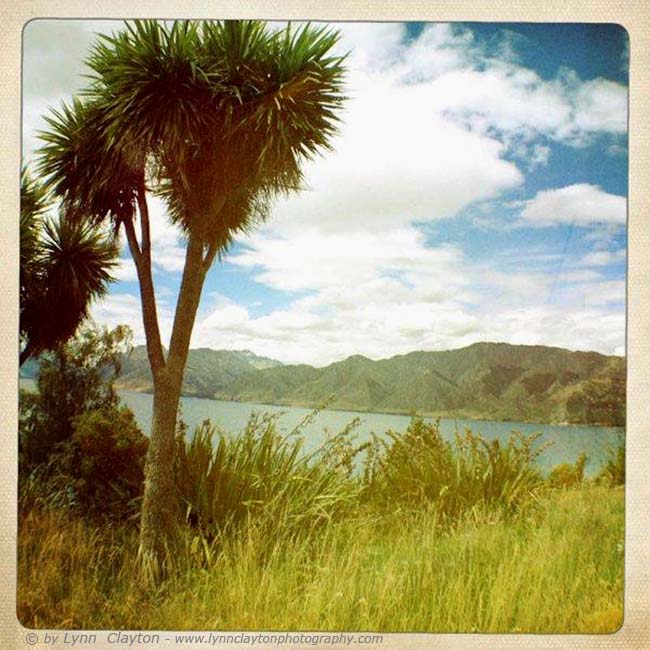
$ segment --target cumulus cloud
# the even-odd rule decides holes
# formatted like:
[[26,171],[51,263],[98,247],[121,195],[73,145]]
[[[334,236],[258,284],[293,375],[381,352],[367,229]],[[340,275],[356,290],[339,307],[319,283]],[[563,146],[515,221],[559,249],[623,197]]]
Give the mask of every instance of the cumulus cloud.
[[627,108],[628,94],[627,87],[611,81],[600,78],[579,84],[575,99],[575,128],[580,131],[587,132],[605,131],[613,133],[623,134],[627,132]]
[[502,141],[511,144],[515,150],[521,147],[522,140],[529,142],[538,136],[581,147],[599,134],[621,135],[627,131],[627,86],[601,78],[583,81],[573,71],[564,70],[554,79],[543,79],[536,72],[519,64],[514,54],[512,37],[506,33],[496,53],[474,40],[470,31],[453,25],[433,24],[426,27],[418,38],[408,44],[404,43],[398,62],[387,72],[395,81],[417,84],[434,110],[478,133],[498,133]]
[[[377,236],[370,234],[345,242],[335,234],[320,234],[320,238],[307,234],[286,241],[268,238],[231,259],[231,263],[254,272],[257,280],[275,289],[287,288],[288,279],[293,277],[292,291],[299,292],[289,306],[254,317],[247,308],[219,298],[198,321],[192,344],[246,349],[287,362],[324,365],[359,352],[371,358],[382,358],[418,349],[451,349],[485,339],[532,344],[543,343],[576,349],[596,349],[612,353],[625,342],[620,320],[610,318],[609,307],[624,298],[624,286],[604,279],[596,270],[570,268],[553,276],[545,270],[506,272],[468,260],[459,248],[450,246],[430,247],[419,229],[410,227]],[[585,312],[604,324],[602,329],[584,316]]]
[[[575,77],[546,82],[513,61],[490,61],[476,48],[470,33],[444,25],[430,25],[410,46],[405,44],[403,27],[382,25],[380,38],[372,25],[345,26],[343,47],[353,43],[349,85],[354,91],[343,115],[343,129],[331,153],[306,168],[307,191],[278,202],[271,224],[244,241],[244,249],[228,259],[265,286],[294,294],[308,292],[285,308],[257,317],[241,306],[220,304],[197,325],[196,341],[205,344],[218,341],[289,361],[322,365],[357,352],[376,359],[416,349],[442,349],[462,346],[478,340],[501,340],[517,343],[548,343],[576,349],[599,349],[612,353],[625,342],[620,318],[610,318],[609,305],[620,300],[620,285],[604,286],[598,272],[567,271],[558,278],[542,263],[539,271],[504,272],[488,265],[471,265],[457,246],[431,246],[419,224],[451,217],[471,204],[497,199],[501,193],[522,183],[523,173],[503,155],[514,152],[531,170],[548,164],[552,148],[535,140],[539,135],[577,145],[593,132],[619,129],[620,119],[578,118],[582,108],[606,105],[605,95],[621,89],[595,83],[584,89]],[[588,212],[591,204],[603,209],[603,191],[589,185],[586,193],[579,187],[539,196],[522,206],[526,216],[534,216],[536,225],[579,220],[590,223],[609,218],[620,224],[620,197],[614,197],[614,212]],[[543,207],[565,207],[560,221],[555,211]]]
[[278,235],[266,234],[250,238],[246,249],[228,259],[231,264],[254,270],[254,279],[273,288],[290,291],[331,289],[338,290],[344,285],[358,286],[375,279],[383,274],[406,274],[414,279],[422,274],[439,285],[444,282],[448,287],[454,280],[453,267],[460,261],[462,254],[456,247],[448,246],[435,248],[426,246],[424,233],[413,227],[405,227],[386,231],[358,233],[322,233],[317,230],[309,230],[286,237]]
[[531,199],[526,201],[520,215],[522,220],[528,225],[539,227],[567,224],[586,226],[597,224],[624,225],[626,221],[627,209],[627,202],[625,197],[607,193],[597,186],[586,183],[579,183],[564,187],[539,192]]
[[273,214],[273,227],[295,230],[312,227],[325,231],[350,231],[393,227],[414,222],[450,217],[472,202],[496,197],[501,192],[522,183],[523,176],[514,164],[503,159],[504,146],[495,139],[470,132],[433,111],[430,103],[422,99],[419,86],[397,87],[384,78],[358,72],[350,79],[357,95],[349,100],[343,112],[341,134],[333,141],[333,151],[305,166],[306,190],[279,201]]
[[123,282],[129,282],[137,280],[137,270],[131,257],[123,257],[119,260],[117,268],[112,273],[116,280]]
[[402,302],[388,299],[380,303],[362,302],[353,307],[327,309],[327,296],[320,296],[308,304],[296,301],[291,307],[255,317],[247,309],[237,305],[216,307],[205,319],[198,321],[192,340],[192,345],[234,349],[249,349],[258,354],[275,358],[287,363],[308,363],[320,367],[355,354],[362,354],[374,359],[385,358],[415,350],[434,350],[458,348],[479,341],[505,341],[513,344],[550,345],[580,350],[598,350],[605,353],[620,354],[625,342],[625,314],[621,311],[611,311],[606,305],[624,299],[624,287],[613,283],[606,287],[585,284],[582,305],[559,305],[539,300],[522,304],[511,296],[510,305],[487,305],[476,311],[452,299],[434,303],[410,298]]
[[183,270],[185,261],[185,245],[184,240],[179,230],[169,222],[166,206],[160,198],[150,196],[148,202],[149,208],[152,254],[152,262],[155,269],[173,273],[179,273]]

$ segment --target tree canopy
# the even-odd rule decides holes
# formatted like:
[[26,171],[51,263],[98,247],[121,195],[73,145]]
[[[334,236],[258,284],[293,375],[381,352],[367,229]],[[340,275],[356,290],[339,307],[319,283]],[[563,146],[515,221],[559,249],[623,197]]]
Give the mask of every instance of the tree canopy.
[[44,188],[32,179],[25,167],[21,174],[20,259],[20,332],[22,345],[21,364],[29,357],[52,348],[72,337],[79,325],[87,316],[92,300],[104,295],[112,278],[111,273],[117,262],[118,250],[113,237],[85,220],[70,221],[64,218],[50,218],[46,216],[48,201]]
[[221,251],[238,231],[245,230],[268,215],[269,201],[275,194],[299,188],[302,178],[301,161],[327,146],[337,124],[336,110],[342,102],[342,57],[330,53],[338,35],[326,29],[306,26],[296,30],[275,30],[259,21],[174,21],[171,25],[155,21],[136,21],[110,36],[101,35],[87,60],[92,81],[81,97],[51,112],[47,119],[51,130],[41,136],[45,139],[40,170],[57,196],[61,197],[68,213],[83,215],[97,221],[109,218],[118,223],[134,218],[141,190],[147,187],[166,199],[170,218],[187,234],[191,233]]

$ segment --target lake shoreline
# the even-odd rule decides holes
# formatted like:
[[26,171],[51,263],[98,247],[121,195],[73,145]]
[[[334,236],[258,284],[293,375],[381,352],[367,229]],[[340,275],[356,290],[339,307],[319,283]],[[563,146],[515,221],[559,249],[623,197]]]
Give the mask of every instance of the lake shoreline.
[[[297,408],[320,411],[326,411],[334,413],[345,413],[386,415],[408,417],[420,417],[428,419],[479,421],[488,423],[492,422],[497,423],[511,422],[517,424],[568,427],[625,428],[610,424],[604,423],[570,422],[564,421],[547,421],[520,419],[514,421],[508,418],[497,418],[471,414],[452,414],[448,412],[417,412],[402,410],[372,410],[349,407],[344,409],[338,408],[322,407],[299,403],[252,402],[244,400],[230,399],[191,394],[181,393],[182,397],[186,399],[195,399],[254,406],[271,406],[277,408]],[[140,390],[132,387],[123,387],[118,384],[116,388],[118,392],[153,395],[153,391],[144,389]]]

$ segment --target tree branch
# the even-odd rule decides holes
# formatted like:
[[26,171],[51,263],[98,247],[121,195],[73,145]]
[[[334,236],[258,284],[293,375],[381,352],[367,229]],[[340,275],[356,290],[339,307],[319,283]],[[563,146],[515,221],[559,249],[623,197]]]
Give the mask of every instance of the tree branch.
[[144,174],[140,180],[137,195],[137,199],[140,216],[141,230],[141,246],[143,255],[149,260],[151,259],[150,221],[149,216],[148,205],[146,199],[146,190]]
[[[141,250],[138,244],[134,226],[132,219],[124,222],[127,239],[132,256],[134,260],[138,276],[142,308],[143,323],[145,332],[147,351],[152,373],[155,381],[159,372],[166,366],[162,346],[158,321],[154,287],[151,268],[150,244],[147,236],[146,249],[144,234]],[[141,197],[138,192],[138,206],[144,205],[146,213],[146,197]]]
[[218,247],[214,244],[210,244],[206,252],[202,262],[203,266],[205,272],[207,272],[210,268],[218,251]]
[[136,265],[136,269],[141,264],[142,254],[137,238],[132,220],[125,220],[124,222],[125,231],[130,251]]
[[171,337],[168,361],[169,373],[178,381],[182,381],[182,375],[187,357],[189,345],[206,273],[203,256],[203,243],[190,234],[188,241],[184,270],[178,297]]

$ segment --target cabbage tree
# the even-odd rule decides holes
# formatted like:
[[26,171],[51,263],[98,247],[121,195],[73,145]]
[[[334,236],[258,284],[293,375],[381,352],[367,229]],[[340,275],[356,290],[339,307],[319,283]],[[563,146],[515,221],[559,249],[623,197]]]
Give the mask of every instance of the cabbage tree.
[[26,168],[22,168],[21,175],[20,251],[20,335],[21,343],[20,364],[46,350],[51,350],[71,338],[88,315],[92,301],[104,296],[112,279],[111,271],[117,265],[119,252],[112,235],[81,219],[73,221],[45,216],[50,203],[43,186],[32,178]]
[[[178,515],[171,474],[177,411],[186,359],[205,277],[213,263],[239,233],[245,232],[268,217],[273,197],[300,189],[303,162],[328,146],[337,124],[337,112],[343,100],[343,59],[332,51],[339,34],[312,26],[277,28],[258,21],[135,21],[109,36],[100,36],[86,62],[91,70],[89,85],[76,99],[49,115],[40,170],[72,219],[81,214],[97,222],[109,221],[125,233],[138,275],[148,357],[154,381],[153,416],[141,520],[140,551],[146,565],[157,571]],[[185,260],[167,356],[163,352],[155,301],[148,197],[153,194],[164,198],[169,218],[185,237]]]

